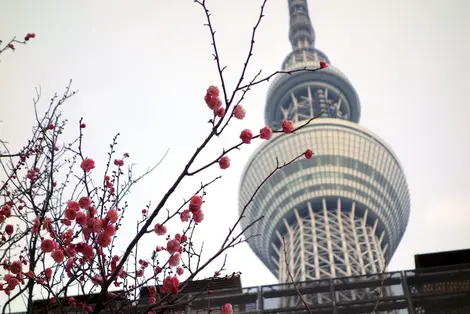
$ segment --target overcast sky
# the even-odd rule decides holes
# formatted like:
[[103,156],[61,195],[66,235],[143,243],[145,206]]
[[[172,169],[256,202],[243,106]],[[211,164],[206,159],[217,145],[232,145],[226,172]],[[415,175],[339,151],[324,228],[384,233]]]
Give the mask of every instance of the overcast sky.
[[[170,151],[162,166],[136,188],[128,199],[135,214],[128,215],[129,227],[121,232],[120,243],[124,246],[134,229],[132,221],[145,205],[160,198],[209,129],[207,122],[210,116],[202,98],[208,85],[220,83],[211,54],[210,39],[202,9],[190,0],[36,1],[4,0],[0,12],[0,39],[7,40],[14,35],[21,37],[28,32],[36,32],[36,39],[26,46],[18,46],[16,53],[2,53],[0,61],[0,138],[10,141],[15,148],[21,146],[29,134],[33,119],[32,98],[35,86],[41,85],[43,93],[42,109],[54,92],[62,92],[70,78],[79,93],[65,105],[64,112],[74,128],[81,115],[87,123],[85,145],[87,155],[95,159],[99,165],[95,172],[102,172],[109,142],[115,133],[121,133],[118,152],[128,151],[141,172],[159,160],[169,147]],[[470,244],[470,206],[467,199],[470,191],[470,137],[468,92],[470,88],[470,40],[467,33],[470,26],[470,2],[466,0],[309,0],[310,12],[317,36],[317,47],[327,53],[332,63],[347,75],[357,90],[362,104],[361,124],[377,134],[391,146],[403,165],[411,193],[411,215],[407,231],[390,265],[391,270],[414,268],[413,254],[434,251],[468,248]],[[223,65],[227,65],[227,81],[230,88],[238,77],[249,44],[251,30],[257,17],[261,0],[208,0]],[[252,151],[259,142],[231,155],[232,167],[223,173],[223,179],[207,191],[206,219],[199,230],[198,242],[204,240],[207,256],[218,247],[237,215],[238,184],[242,170]],[[261,69],[267,74],[279,69],[283,58],[289,53],[287,0],[270,0],[257,37],[250,75]],[[254,89],[246,98],[247,118],[242,121],[234,121],[226,136],[213,145],[205,156],[208,160],[220,153],[222,147],[236,143],[240,130],[247,127],[257,130],[264,125],[263,113],[267,84]],[[244,286],[271,284],[277,281],[245,244],[229,252],[228,271],[241,271]],[[199,186],[199,182],[219,173],[218,168],[204,176],[188,182],[170,203],[172,209]],[[156,236],[148,235],[143,246],[149,251],[157,244]]]

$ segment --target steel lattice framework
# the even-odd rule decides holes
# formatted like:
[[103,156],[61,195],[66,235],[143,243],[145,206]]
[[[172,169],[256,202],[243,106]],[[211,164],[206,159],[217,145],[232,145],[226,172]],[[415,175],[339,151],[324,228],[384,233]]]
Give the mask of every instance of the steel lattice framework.
[[[378,273],[384,269],[395,251],[405,231],[409,219],[410,201],[408,188],[402,167],[391,149],[378,137],[368,130],[358,125],[361,109],[359,98],[353,86],[344,74],[332,65],[326,54],[315,47],[315,32],[311,24],[306,0],[288,0],[290,19],[289,36],[293,50],[285,59],[282,65],[284,71],[307,68],[320,70],[302,71],[278,76],[272,82],[268,92],[265,110],[265,121],[272,129],[280,129],[283,120],[291,120],[298,126],[315,116],[321,116],[292,135],[279,135],[259,147],[248,162],[243,174],[240,186],[239,209],[244,212],[243,228],[262,215],[264,219],[255,225],[246,235],[258,234],[262,236],[250,239],[250,246],[271,271],[278,276],[281,282],[301,281]],[[258,189],[269,173],[280,164],[290,161],[307,148],[311,148],[315,154],[311,160],[300,159],[276,172]],[[348,300],[362,298],[368,291],[357,291],[353,293],[338,293],[338,298]],[[246,209],[244,208],[256,190],[256,196]],[[319,298],[312,303],[322,303],[329,300]],[[321,62],[326,62],[329,67],[320,69]]]
[[[375,232],[378,221],[377,219],[372,227],[367,224],[367,210],[364,217],[358,218],[355,214],[355,202],[349,212],[345,212],[341,206],[340,198],[335,209],[328,209],[324,198],[321,210],[315,212],[308,202],[308,216],[302,217],[297,209],[294,210],[296,219],[290,223],[284,218],[287,233],[283,236],[278,230],[276,233],[280,242],[279,247],[273,246],[278,258],[275,262],[278,267],[279,278],[281,282],[303,282],[328,277],[343,277],[382,272],[385,266],[384,250],[380,247],[384,235],[384,231],[379,239]],[[337,299],[341,301],[346,300],[362,300],[372,293],[371,289],[363,290],[343,291],[337,292]],[[312,305],[330,303],[331,299],[329,295],[318,294],[313,298],[307,298],[308,303]],[[282,300],[282,307],[289,307],[302,305],[300,299],[296,296]],[[379,290],[372,291],[380,293]]]
[[[279,269],[278,273],[281,282],[289,282],[289,271],[296,281],[314,280],[324,277],[339,277],[355,275],[361,275],[367,273],[376,273],[382,271],[384,266],[384,252],[381,246],[384,235],[383,231],[380,238],[374,233],[378,222],[377,218],[373,226],[368,226],[366,217],[359,218],[355,214],[355,203],[352,203],[352,209],[349,213],[342,210],[340,198],[335,209],[328,209],[324,198],[322,209],[315,212],[308,202],[308,216],[301,217],[298,210],[294,210],[296,219],[290,223],[286,219],[282,219],[288,232],[283,236],[279,231],[275,231],[281,244],[273,247],[278,257],[272,256]],[[288,260],[284,259],[287,251]],[[287,265],[291,268],[287,272]]]

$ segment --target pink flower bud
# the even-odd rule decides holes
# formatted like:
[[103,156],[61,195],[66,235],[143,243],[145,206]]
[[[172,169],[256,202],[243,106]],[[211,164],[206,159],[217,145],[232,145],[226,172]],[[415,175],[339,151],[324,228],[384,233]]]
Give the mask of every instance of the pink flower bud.
[[180,252],[179,254],[178,252],[174,254],[170,257],[169,261],[169,265],[172,267],[178,266],[180,264],[181,260]]
[[196,223],[201,223],[204,218],[204,214],[201,209],[193,213],[193,218]]
[[240,139],[241,139],[243,143],[248,144],[250,144],[253,137],[251,130],[247,129],[246,129],[242,131],[240,135]]
[[304,155],[307,159],[311,159],[313,155],[313,153],[311,149],[307,149],[304,153]]
[[260,138],[263,139],[267,140],[271,139],[272,135],[272,131],[270,127],[266,126],[261,129],[260,130]]
[[225,109],[222,105],[221,107],[217,108],[215,111],[216,116],[221,117],[221,118],[224,117],[225,113]]
[[241,120],[245,117],[246,113],[246,110],[240,105],[236,105],[234,109],[233,114],[237,119]]
[[89,172],[93,169],[95,168],[95,164],[93,159],[89,158],[87,158],[82,161],[80,166],[82,169],[84,171],[88,173]]
[[189,210],[185,210],[180,214],[180,218],[182,222],[188,222],[191,217],[191,214]]
[[218,164],[219,162],[219,165],[221,169],[225,169],[229,168],[230,164],[230,158],[228,156],[224,156],[220,158]]
[[283,132],[288,133],[292,133],[294,130],[294,126],[292,121],[288,120],[284,120],[282,124],[282,126]]
[[163,225],[157,223],[154,227],[154,230],[157,235],[161,236],[166,234],[167,232],[167,228]]

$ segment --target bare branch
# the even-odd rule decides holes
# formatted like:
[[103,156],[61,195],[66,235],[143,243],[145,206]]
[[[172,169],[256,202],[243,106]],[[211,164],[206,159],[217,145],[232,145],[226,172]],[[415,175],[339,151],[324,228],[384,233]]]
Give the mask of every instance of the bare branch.
[[292,274],[289,269],[288,256],[286,249],[286,245],[284,237],[282,238],[283,242],[283,250],[286,267],[286,271],[287,271],[289,276],[291,280],[293,285],[297,292],[299,297],[305,308],[309,314],[312,314],[308,304],[301,293]]

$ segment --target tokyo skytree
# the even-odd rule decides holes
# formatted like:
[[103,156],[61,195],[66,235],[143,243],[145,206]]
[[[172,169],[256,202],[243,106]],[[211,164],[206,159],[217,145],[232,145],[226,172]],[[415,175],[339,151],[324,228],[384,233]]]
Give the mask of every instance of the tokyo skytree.
[[[359,125],[361,106],[357,93],[348,78],[332,64],[327,55],[315,47],[316,35],[310,19],[306,0],[288,0],[290,19],[289,39],[293,49],[282,62],[282,71],[288,71],[305,68],[317,69],[323,60],[328,66],[317,71],[304,71],[279,75],[272,81],[267,94],[265,109],[265,123],[273,129],[280,129],[283,120],[292,120],[298,127],[317,115],[321,116],[293,134],[281,134],[262,144],[251,156],[242,175],[239,192],[239,209],[242,210],[261,183],[276,166],[276,157],[281,165],[291,160],[309,147],[315,153],[311,159],[302,158],[277,172],[264,183],[246,210],[242,224],[243,228],[263,214],[263,219],[247,230],[245,236],[260,234],[249,241],[250,247],[281,283],[291,282],[291,275],[297,281],[302,281],[379,273],[385,269],[404,234],[410,215],[410,196],[402,166],[389,146],[373,133]],[[343,295],[347,300],[355,295]]]

